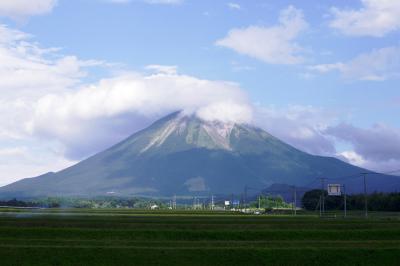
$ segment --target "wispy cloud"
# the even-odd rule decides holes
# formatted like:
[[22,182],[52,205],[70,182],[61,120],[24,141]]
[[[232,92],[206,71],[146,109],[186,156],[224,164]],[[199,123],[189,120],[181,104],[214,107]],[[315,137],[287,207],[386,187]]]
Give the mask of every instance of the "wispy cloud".
[[238,10],[242,9],[241,8],[241,6],[240,5],[236,3],[231,2],[226,5],[231,9]]
[[131,2],[133,0],[105,0],[106,2],[118,4],[126,4]]
[[152,64],[154,65],[147,65],[145,68],[145,69],[154,71],[157,73],[159,73],[171,75],[177,74],[177,66],[167,65],[156,65]]
[[229,48],[241,54],[247,55],[271,64],[297,64],[303,62],[304,59],[301,54],[302,54],[303,50],[295,41],[299,34],[309,27],[307,23],[304,19],[302,11],[292,6],[290,6],[280,12],[279,20],[279,24],[271,27],[257,26],[250,26],[246,28],[238,28],[230,30],[226,37],[217,41],[216,45]]
[[184,2],[184,0],[142,0],[145,2],[151,4],[170,4],[174,5],[176,4],[180,4]]
[[255,123],[262,128],[266,129],[270,133],[275,136],[299,149],[313,154],[322,155],[327,155],[331,156],[336,153],[334,142],[324,134],[324,130],[330,125],[334,124],[337,114],[328,111],[323,109],[311,106],[294,105],[290,105],[285,107],[266,106],[268,107],[258,106],[255,112]]
[[386,171],[389,169],[397,169],[400,162],[400,129],[388,126],[384,124],[376,124],[369,128],[359,128],[349,124],[343,123],[336,126],[333,126],[326,129],[325,133],[338,139],[347,142],[351,144],[353,150],[345,151],[339,154],[351,163],[374,170],[381,171]]
[[391,32],[400,29],[400,1],[394,0],[361,0],[362,8],[357,10],[351,9],[346,9],[332,8],[331,12],[334,17],[330,24],[331,27],[338,30],[344,34],[352,36],[365,36],[382,37]]
[[362,54],[347,62],[339,62],[327,64],[320,64],[308,67],[310,69],[322,73],[328,73],[326,72],[336,71],[340,72],[343,77],[347,79],[351,79],[375,81],[383,81],[383,80],[400,78],[400,46],[393,46],[374,50],[368,53]]
[[14,19],[18,19],[36,15],[40,15],[51,12],[56,5],[58,0],[33,0],[35,1],[29,0],[2,0],[0,3],[0,16],[4,16],[9,17]]
[[118,4],[125,4],[133,2],[142,2],[150,4],[154,4],[171,5],[175,5],[180,4],[184,2],[184,0],[105,0],[106,2]]

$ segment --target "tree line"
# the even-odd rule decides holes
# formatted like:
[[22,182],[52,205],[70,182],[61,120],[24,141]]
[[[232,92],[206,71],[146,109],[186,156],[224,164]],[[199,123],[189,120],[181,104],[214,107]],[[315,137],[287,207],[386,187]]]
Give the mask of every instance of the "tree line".
[[292,203],[286,203],[282,196],[278,195],[279,196],[260,196],[254,201],[250,202],[250,207],[253,208],[271,209],[276,208],[292,208]]
[[62,197],[45,197],[47,198],[29,199],[19,200],[14,198],[10,200],[0,200],[0,206],[21,207],[27,207],[50,208],[141,208],[139,209],[148,208],[151,204],[163,205],[165,204],[158,200],[147,199],[141,198],[131,198],[109,197],[84,198]]
[[[320,199],[323,192],[325,199],[325,210],[342,210],[344,207],[344,196],[328,196],[327,191],[323,191],[319,189],[315,189],[306,192],[302,198],[302,207],[307,210],[318,210],[320,206]],[[385,193],[381,192],[376,192],[367,195],[368,205],[368,210],[373,211],[400,211],[400,193],[398,192]],[[347,210],[363,210],[365,207],[365,201],[364,194],[352,194],[347,196]]]

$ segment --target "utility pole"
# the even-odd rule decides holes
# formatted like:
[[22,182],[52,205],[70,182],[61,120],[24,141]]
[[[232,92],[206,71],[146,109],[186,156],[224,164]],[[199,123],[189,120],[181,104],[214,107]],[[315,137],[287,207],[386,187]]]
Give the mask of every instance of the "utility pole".
[[297,190],[295,185],[294,187],[294,214],[296,217],[297,213]]
[[368,205],[367,190],[366,177],[368,173],[361,173],[363,176],[364,189],[364,193],[365,209],[365,218],[368,218]]
[[325,213],[325,192],[324,194],[325,190],[325,182],[326,178],[320,178],[321,182],[321,207],[320,216]]
[[244,209],[246,210],[247,195],[247,192],[248,188],[246,184],[244,191],[244,197],[243,201]]
[[176,209],[176,195],[174,195],[173,200],[173,204],[172,209]]
[[345,186],[343,183],[342,187],[343,185],[344,200],[344,217],[347,217],[347,198]]
[[212,194],[211,199],[211,210],[214,210],[214,197]]
[[319,201],[319,215],[321,218],[322,214],[322,202],[321,204],[322,200],[322,196],[320,194]]

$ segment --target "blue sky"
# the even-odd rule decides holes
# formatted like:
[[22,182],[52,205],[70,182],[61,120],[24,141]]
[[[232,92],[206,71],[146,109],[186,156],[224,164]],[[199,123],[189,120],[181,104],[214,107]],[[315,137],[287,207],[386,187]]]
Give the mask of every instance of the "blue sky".
[[206,119],[253,123],[295,146],[314,154],[334,156],[358,165],[380,171],[391,171],[400,165],[400,97],[398,85],[400,74],[400,5],[397,1],[377,0],[329,1],[282,1],[264,0],[242,1],[148,0],[14,0],[0,2],[0,78],[1,102],[0,129],[0,184],[5,184],[18,179],[60,169],[95,153],[147,125],[152,121],[176,109],[190,110]]
[[[360,2],[354,0],[352,6],[343,5],[343,1],[324,1],[324,6],[318,1],[299,1],[296,6],[296,1],[236,1],[240,9],[230,9],[226,1],[188,1],[173,5],[149,4],[140,1],[118,4],[101,1],[60,1],[51,13],[43,16],[31,18],[19,28],[33,35],[44,47],[63,47],[62,53],[76,55],[84,59],[95,59],[126,64],[131,69],[139,69],[150,64],[177,65],[182,73],[208,79],[220,79],[238,82],[248,91],[252,100],[265,104],[283,105],[295,104],[325,106],[345,110],[352,110],[357,117],[353,122],[366,127],[377,120],[400,125],[393,109],[378,107],[389,105],[398,95],[397,80],[388,80],[384,82],[359,82],[353,79],[344,79],[337,73],[321,75],[306,70],[306,65],[347,61],[362,53],[368,53],[374,49],[399,45],[399,31],[390,32],[386,37],[376,38],[368,36],[355,37],[342,35],[337,31],[329,27],[330,9],[334,6],[341,8],[360,8]],[[306,63],[299,65],[284,65],[268,64],[225,48],[216,46],[215,42],[225,36],[230,29],[247,27],[251,25],[266,26],[276,25],[280,11],[290,5],[302,10],[309,27],[296,41],[310,51],[305,54]],[[314,75],[311,79],[308,75]]]

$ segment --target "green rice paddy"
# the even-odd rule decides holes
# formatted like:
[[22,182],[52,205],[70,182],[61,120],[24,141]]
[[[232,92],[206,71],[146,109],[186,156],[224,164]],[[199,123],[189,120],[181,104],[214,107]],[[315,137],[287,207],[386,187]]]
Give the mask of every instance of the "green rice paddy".
[[400,265],[400,215],[394,213],[372,214],[369,219],[358,217],[340,218],[320,218],[314,215],[288,216],[266,215],[252,215],[227,212],[154,211],[85,209],[0,209],[0,265]]

